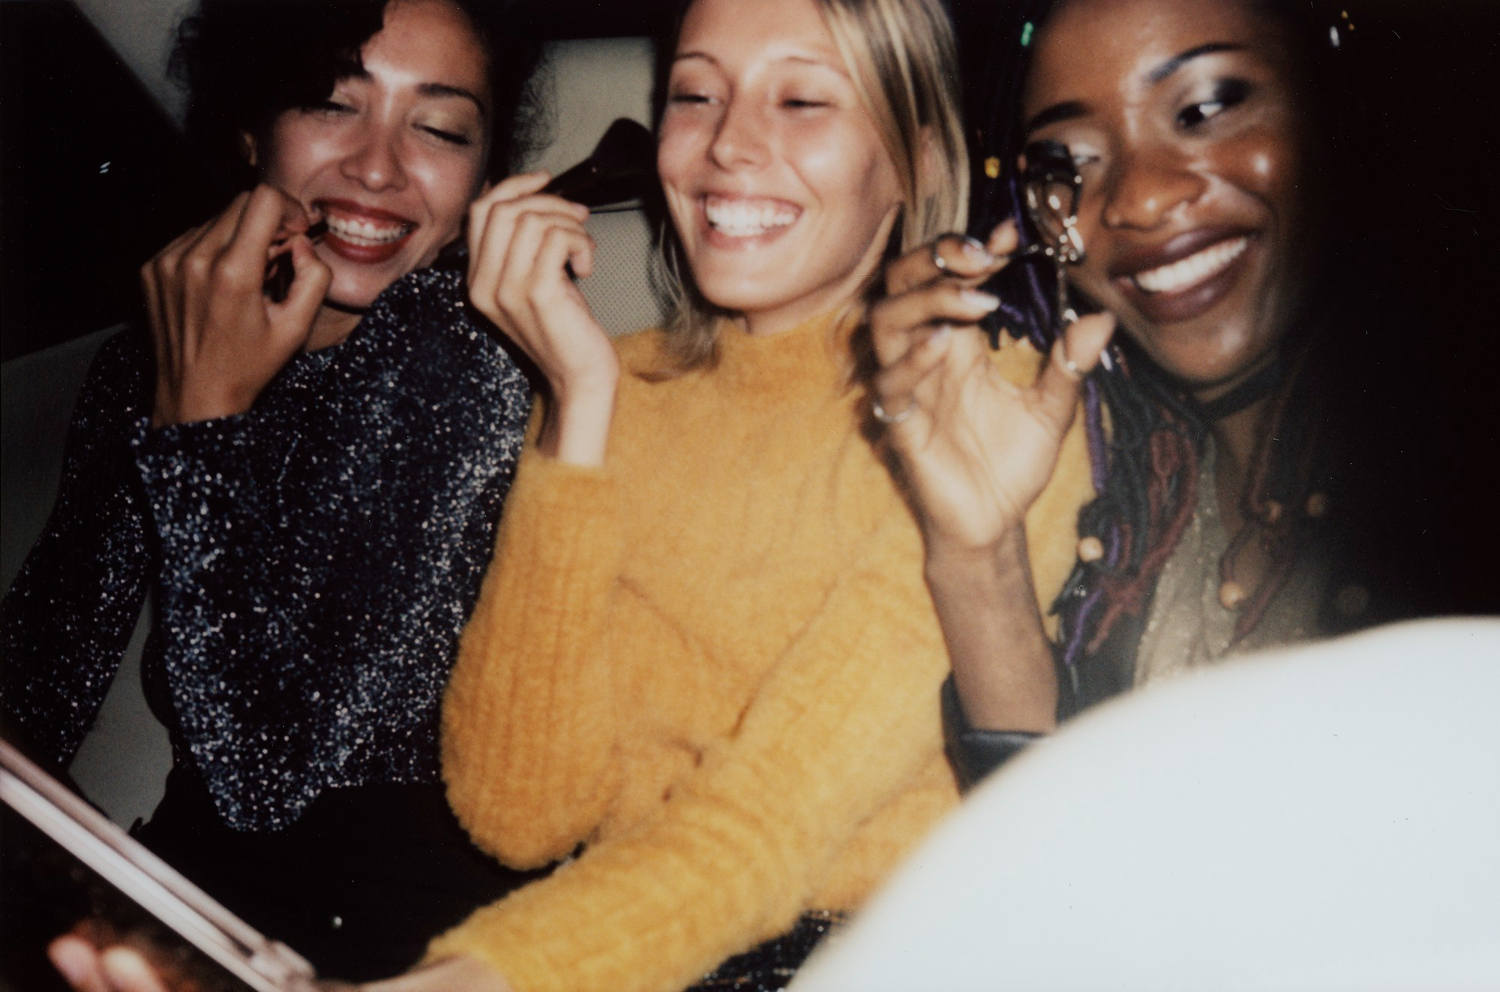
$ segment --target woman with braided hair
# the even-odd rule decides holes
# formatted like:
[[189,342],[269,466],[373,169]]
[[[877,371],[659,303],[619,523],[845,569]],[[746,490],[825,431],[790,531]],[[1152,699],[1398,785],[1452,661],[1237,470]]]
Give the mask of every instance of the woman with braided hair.
[[[1341,216],[1339,154],[1316,99],[1332,95],[1319,46],[1340,59],[1338,22],[1310,26],[1306,5],[1238,1],[1204,6],[1187,0],[1063,1],[1022,4],[999,33],[982,138],[988,158],[976,200],[976,230],[990,232],[987,244],[951,236],[902,257],[887,270],[888,297],[871,314],[879,371],[876,409],[925,532],[927,578],[943,625],[955,676],[944,699],[952,754],[961,776],[971,781],[1076,710],[1132,687],[1243,651],[1388,618],[1389,590],[1372,581],[1348,534],[1362,492],[1339,424],[1352,410],[1324,375],[1347,327],[1369,332],[1358,305],[1383,306],[1367,268],[1358,294],[1347,291],[1350,253],[1324,250]],[[1028,548],[1018,523],[1052,470],[1081,397],[1098,497],[1080,513],[1077,567],[1054,606],[1056,631],[1048,631],[1027,585]],[[998,320],[1023,347],[1051,348],[1049,364],[1034,387],[1021,389],[994,376],[975,313],[957,290],[983,283],[1000,271]],[[1044,236],[1027,209],[1027,179],[1059,164],[1072,188],[1051,199],[1057,227],[1078,251],[1067,270],[1010,262]],[[1386,460],[1403,445],[1386,436]],[[1400,561],[1390,541],[1378,553]]]

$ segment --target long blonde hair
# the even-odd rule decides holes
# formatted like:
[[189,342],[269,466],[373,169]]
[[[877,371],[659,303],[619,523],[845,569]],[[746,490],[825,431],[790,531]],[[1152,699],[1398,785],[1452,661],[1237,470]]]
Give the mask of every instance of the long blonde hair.
[[[956,47],[950,21],[939,0],[815,0],[852,78],[858,97],[871,116],[897,172],[902,187],[902,205],[893,236],[902,254],[947,232],[965,229],[970,183],[966,141],[961,116]],[[670,221],[665,221],[658,243],[663,281],[673,304],[665,329],[675,373],[713,365],[716,358],[716,331],[724,312],[701,297],[685,269],[678,240]]]

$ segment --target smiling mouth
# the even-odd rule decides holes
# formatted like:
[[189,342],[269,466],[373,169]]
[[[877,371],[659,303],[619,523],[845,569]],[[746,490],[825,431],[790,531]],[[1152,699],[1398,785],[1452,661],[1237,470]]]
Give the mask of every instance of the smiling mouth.
[[384,245],[398,241],[410,234],[416,225],[408,223],[396,223],[356,219],[329,212],[325,215],[329,233],[355,246],[368,247]]
[[1130,279],[1138,289],[1149,294],[1177,293],[1192,288],[1214,277],[1231,265],[1249,247],[1249,236],[1239,236],[1215,243],[1187,257],[1163,266],[1135,273]]
[[703,199],[704,214],[710,229],[729,237],[742,238],[758,237],[793,224],[801,214],[799,209],[782,201],[759,199],[730,198],[710,195]]

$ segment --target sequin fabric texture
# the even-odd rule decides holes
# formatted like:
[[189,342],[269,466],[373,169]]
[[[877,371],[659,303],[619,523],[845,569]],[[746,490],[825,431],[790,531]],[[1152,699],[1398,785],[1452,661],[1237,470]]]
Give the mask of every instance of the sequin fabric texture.
[[685,992],[781,992],[812,953],[827,938],[834,937],[848,923],[849,915],[841,911],[815,910],[804,913],[787,933],[728,959]]
[[383,294],[347,342],[293,359],[245,415],[148,431],[151,366],[145,336],[128,332],[108,341],[93,365],[73,417],[59,501],[3,605],[4,709],[45,754],[66,762],[81,743],[112,680],[149,584],[156,582],[158,623],[142,661],[148,699],[171,733],[175,761],[196,767],[227,824],[248,831],[286,827],[325,787],[438,781],[438,714],[444,684],[492,547],[494,527],[515,470],[531,400],[525,377],[465,305],[458,273],[432,270],[409,275]]

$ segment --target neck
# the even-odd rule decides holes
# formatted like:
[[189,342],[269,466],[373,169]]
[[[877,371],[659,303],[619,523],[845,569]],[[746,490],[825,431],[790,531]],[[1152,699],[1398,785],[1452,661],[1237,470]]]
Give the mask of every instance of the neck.
[[1236,530],[1242,522],[1240,508],[1247,476],[1264,432],[1272,401],[1282,383],[1281,369],[1278,355],[1274,351],[1234,381],[1196,392],[1193,398],[1207,417],[1216,447],[1216,487],[1221,514]]
[[363,316],[363,312],[336,308],[325,304],[318,311],[304,349],[311,352],[342,343],[355,328]]
[[816,317],[823,315],[846,312],[852,305],[852,301],[846,301],[841,304],[828,307],[799,309],[795,312],[783,311],[755,314],[743,313],[736,316],[736,321],[750,335],[763,337],[787,332],[803,326]]
[[1210,428],[1215,444],[1215,482],[1220,512],[1230,532],[1235,533],[1242,524],[1241,499],[1249,472],[1266,426],[1272,402],[1272,396],[1265,396],[1244,408],[1213,423]]

